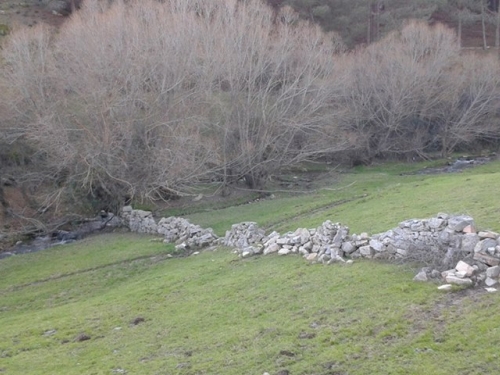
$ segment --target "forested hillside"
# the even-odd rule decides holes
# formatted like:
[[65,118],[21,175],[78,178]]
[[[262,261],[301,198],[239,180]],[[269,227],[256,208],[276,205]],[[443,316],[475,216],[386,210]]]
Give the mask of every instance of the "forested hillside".
[[459,35],[464,47],[498,46],[499,19],[498,14],[498,0],[416,0],[412,1],[400,0],[361,0],[357,1],[341,0],[267,0],[276,9],[289,5],[300,13],[303,18],[319,23],[327,31],[334,31],[340,34],[347,46],[351,48],[357,45],[377,41],[391,31],[399,28],[410,19],[418,19],[432,24],[438,22],[442,22],[455,29]]

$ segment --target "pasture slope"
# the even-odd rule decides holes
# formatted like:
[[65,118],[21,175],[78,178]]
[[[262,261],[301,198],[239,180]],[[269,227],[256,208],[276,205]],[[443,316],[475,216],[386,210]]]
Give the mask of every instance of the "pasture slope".
[[[151,237],[120,233],[100,235],[75,243],[32,254],[11,257],[0,261],[0,374],[264,374],[322,375],[331,374],[494,374],[500,371],[498,348],[500,337],[498,322],[499,294],[467,289],[441,294],[433,283],[413,283],[414,265],[399,266],[371,261],[356,261],[351,265],[311,265],[299,257],[263,256],[240,260],[226,247],[188,257],[176,256],[173,246],[151,241]],[[354,233],[383,231],[408,218],[433,216],[438,212],[464,213],[475,217],[479,227],[500,231],[500,202],[495,192],[500,182],[500,162],[493,163],[456,174],[426,175],[411,173],[426,166],[421,164],[368,167],[337,175],[334,180],[307,194],[275,194],[275,198],[233,207],[204,209],[187,215],[192,222],[213,227],[220,236],[234,223],[247,220],[257,221],[263,227],[280,231],[317,226],[327,219],[348,225]]]

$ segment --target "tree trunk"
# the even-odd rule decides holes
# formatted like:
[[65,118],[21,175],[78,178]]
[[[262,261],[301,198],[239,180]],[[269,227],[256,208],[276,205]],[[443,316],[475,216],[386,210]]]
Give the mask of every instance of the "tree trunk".
[[496,21],[495,42],[495,47],[498,48],[500,47],[500,9],[498,9],[498,5],[497,4],[496,10],[497,14]]
[[458,23],[458,35],[459,47],[462,48],[462,16],[459,12]]
[[487,49],[486,31],[485,18],[485,9],[484,0],[481,0],[481,21],[482,27],[483,45],[483,49]]

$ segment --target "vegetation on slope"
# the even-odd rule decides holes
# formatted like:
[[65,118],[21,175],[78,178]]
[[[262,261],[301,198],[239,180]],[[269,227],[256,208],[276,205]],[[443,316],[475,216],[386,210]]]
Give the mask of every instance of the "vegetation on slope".
[[439,152],[445,156],[457,151],[496,148],[500,130],[497,107],[500,95],[500,66],[495,56],[463,56],[455,32],[441,25],[430,26],[424,22],[412,22],[365,47],[346,54],[337,35],[323,32],[318,25],[302,20],[287,6],[276,12],[259,0],[186,3],[178,0],[156,1],[105,2],[89,0],[56,32],[46,27],[19,30],[9,36],[2,51],[3,63],[0,67],[1,97],[0,158],[15,159],[9,149],[29,150],[26,163],[16,162],[1,167],[0,173],[12,175],[30,198],[38,212],[56,211],[60,202],[76,200],[93,203],[95,209],[118,210],[127,200],[168,200],[192,192],[199,183],[218,183],[222,194],[227,194],[241,180],[251,189],[261,190],[271,177],[303,161],[329,158],[336,163],[366,164],[383,159],[425,159]]
[[[500,341],[496,318],[500,296],[477,291],[457,291],[443,295],[431,284],[412,282],[413,270],[376,262],[360,261],[348,266],[309,265],[299,257],[264,256],[240,260],[226,248],[186,258],[170,258],[173,248],[141,236],[126,234],[107,234],[37,253],[0,260],[0,326],[0,369],[9,374],[108,374],[113,373],[186,374],[274,374],[286,369],[291,374],[478,374],[499,372],[496,343]],[[361,169],[328,188],[349,187],[337,190],[323,190],[310,196],[277,198],[237,207],[190,215],[194,221],[213,226],[222,232],[228,220],[252,219],[266,226],[279,222],[280,228],[318,225],[324,217],[346,223],[356,230],[384,230],[397,224],[397,220],[425,216],[440,211],[466,212],[477,217],[480,226],[500,230],[493,216],[500,208],[493,187],[500,182],[499,166],[498,162],[457,174],[433,175],[399,175],[416,169],[399,166]],[[338,206],[327,206],[338,198],[355,200]],[[368,196],[355,199],[362,192]],[[311,218],[306,212],[316,212]],[[82,334],[90,338],[82,341]]]

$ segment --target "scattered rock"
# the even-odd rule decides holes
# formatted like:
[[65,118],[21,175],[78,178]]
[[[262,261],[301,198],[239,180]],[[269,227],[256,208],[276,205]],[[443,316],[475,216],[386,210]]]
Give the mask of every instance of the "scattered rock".
[[438,290],[447,291],[452,290],[453,286],[450,284],[444,284],[442,285],[437,288]]
[[313,333],[301,332],[298,336],[299,339],[311,339],[315,337],[316,337],[316,333]]
[[136,325],[137,325],[141,323],[145,322],[145,318],[141,316],[139,316],[135,318],[131,321],[131,324]]
[[281,350],[279,353],[279,355],[281,355],[289,357],[294,357],[295,355],[296,354],[292,352],[287,350]]
[[428,281],[428,279],[427,274],[425,270],[421,270],[413,279],[413,281],[417,281],[424,282]]
[[73,341],[75,342],[79,342],[86,341],[91,339],[91,337],[85,333],[79,333],[81,334],[77,335]]
[[469,286],[473,285],[473,283],[471,279],[467,278],[461,278],[456,276],[450,275],[448,275],[445,279],[447,283],[452,284],[463,286]]

